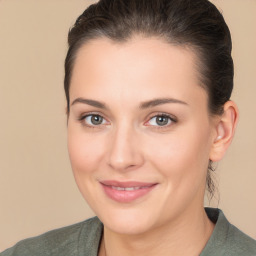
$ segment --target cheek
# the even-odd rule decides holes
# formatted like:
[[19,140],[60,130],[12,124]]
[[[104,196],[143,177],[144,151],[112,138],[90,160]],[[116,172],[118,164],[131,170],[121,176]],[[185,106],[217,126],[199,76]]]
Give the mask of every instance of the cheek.
[[159,139],[150,140],[150,145],[146,148],[151,148],[147,152],[148,157],[151,161],[155,168],[159,170],[163,176],[171,182],[172,186],[178,187],[182,184],[191,186],[191,182],[195,180],[203,181],[206,174],[209,158],[209,132],[207,129],[203,129],[194,124],[190,124],[176,132],[157,137]]
[[95,202],[95,195],[94,191],[97,191],[97,183],[95,183],[97,173],[101,169],[100,164],[103,153],[103,148],[100,141],[97,136],[87,134],[83,133],[80,129],[76,129],[76,127],[70,127],[68,130],[68,148],[70,160],[75,180],[80,191],[84,198],[87,202],[94,210]]
[[99,140],[97,140],[97,136],[95,136],[88,134],[82,133],[78,131],[74,128],[70,128],[68,132],[68,147],[69,155],[73,171],[76,179],[83,176],[87,176],[95,170],[96,170],[102,154],[101,152],[102,148]]

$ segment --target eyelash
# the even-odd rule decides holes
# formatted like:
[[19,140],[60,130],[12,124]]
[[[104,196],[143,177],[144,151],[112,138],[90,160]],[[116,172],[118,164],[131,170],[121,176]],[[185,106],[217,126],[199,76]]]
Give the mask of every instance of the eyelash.
[[94,126],[86,124],[85,121],[86,118],[90,116],[98,116],[104,119],[105,119],[103,116],[97,113],[92,113],[94,112],[90,113],[89,113],[85,115],[83,115],[77,119],[81,122],[82,125],[92,129],[95,129],[100,128],[98,127],[102,125],[94,125]]
[[[156,129],[162,129],[162,130],[167,128],[174,123],[176,123],[178,122],[177,118],[172,116],[172,115],[165,113],[159,113],[152,115],[147,122],[147,123],[152,119],[156,117],[163,117],[168,118],[171,122],[171,124],[161,126],[155,125],[157,126],[153,126],[155,130]],[[92,129],[100,128],[98,127],[102,125],[91,125],[85,124],[84,119],[90,116],[98,116],[106,120],[103,116],[97,113],[89,113],[85,115],[83,115],[77,119],[82,123],[82,125]],[[145,126],[149,126],[151,125],[147,125]]]
[[[147,122],[147,123],[154,118],[158,117],[162,117],[167,118],[170,120],[170,124],[164,125],[162,126],[158,125],[154,125],[153,128],[156,129],[162,130],[167,129],[178,121],[177,118],[169,114],[165,113],[159,113],[152,115]],[[146,125],[149,126],[151,125]]]

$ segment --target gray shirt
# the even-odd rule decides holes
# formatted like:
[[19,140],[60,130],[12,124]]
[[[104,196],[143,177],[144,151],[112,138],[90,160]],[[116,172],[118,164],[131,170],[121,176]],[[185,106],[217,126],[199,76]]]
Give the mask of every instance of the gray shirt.
[[[97,217],[93,217],[80,223],[59,229],[51,231],[37,237],[27,239],[18,243],[13,247],[1,253],[0,256],[97,256],[103,230],[103,225]],[[210,238],[200,256],[256,256],[256,241],[243,233],[231,224],[228,221],[221,210],[212,208],[205,208],[207,214],[212,222],[216,223],[214,230]]]

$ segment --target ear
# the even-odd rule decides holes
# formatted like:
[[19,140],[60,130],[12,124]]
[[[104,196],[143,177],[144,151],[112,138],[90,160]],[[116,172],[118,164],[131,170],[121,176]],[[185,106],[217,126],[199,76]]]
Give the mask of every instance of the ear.
[[224,104],[224,110],[223,114],[219,117],[215,126],[215,137],[213,142],[212,145],[210,153],[210,159],[214,162],[220,161],[222,159],[226,152],[233,138],[238,119],[239,114],[238,113],[238,109],[236,105],[233,101],[229,101]]

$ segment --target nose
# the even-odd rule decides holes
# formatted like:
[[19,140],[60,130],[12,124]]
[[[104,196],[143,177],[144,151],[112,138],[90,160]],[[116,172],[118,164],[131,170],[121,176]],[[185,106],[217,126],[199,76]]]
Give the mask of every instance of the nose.
[[119,171],[123,171],[134,170],[143,165],[144,161],[142,151],[143,151],[141,146],[138,142],[138,137],[135,130],[124,125],[123,127],[120,127],[114,131],[113,131],[109,147],[108,160],[108,165],[113,169]]

